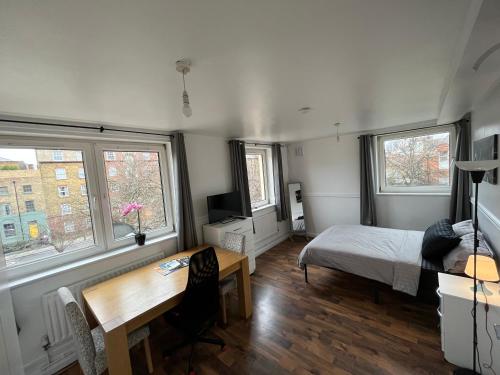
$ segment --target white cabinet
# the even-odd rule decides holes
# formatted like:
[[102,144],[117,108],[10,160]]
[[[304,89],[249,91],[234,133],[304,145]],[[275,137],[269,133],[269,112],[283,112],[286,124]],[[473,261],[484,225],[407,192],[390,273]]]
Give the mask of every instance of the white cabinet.
[[245,235],[245,252],[249,259],[249,271],[251,275],[255,270],[255,249],[253,227],[253,223],[252,218],[244,218],[242,219],[234,219],[233,221],[226,223],[221,223],[205,224],[203,227],[204,242],[211,245],[222,247],[224,236],[226,232],[236,232]]
[[[440,318],[442,350],[447,361],[460,367],[472,369],[472,348],[473,322],[471,312],[473,305],[473,279],[447,274],[439,273],[439,288],[437,292],[440,299],[440,304],[438,311]],[[496,340],[495,325],[500,325],[500,286],[496,284],[486,282],[484,285],[492,294],[487,296],[489,308],[486,326],[486,300],[479,286],[477,296],[478,302],[477,311],[478,347],[480,362],[483,373],[491,373],[482,364],[490,362],[490,340],[486,331],[486,327],[493,340],[492,348],[493,362],[493,369],[500,374],[500,341]]]

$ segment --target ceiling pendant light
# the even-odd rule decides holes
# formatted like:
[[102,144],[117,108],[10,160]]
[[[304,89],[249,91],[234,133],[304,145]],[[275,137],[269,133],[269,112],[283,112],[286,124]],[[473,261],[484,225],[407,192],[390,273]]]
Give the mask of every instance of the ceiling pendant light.
[[185,85],[185,75],[190,72],[190,68],[191,64],[190,60],[186,59],[181,59],[176,62],[176,70],[181,73],[182,73],[183,81],[183,92],[182,96],[183,102],[183,106],[182,111],[185,117],[190,117],[192,114],[192,110],[189,102],[189,98]]

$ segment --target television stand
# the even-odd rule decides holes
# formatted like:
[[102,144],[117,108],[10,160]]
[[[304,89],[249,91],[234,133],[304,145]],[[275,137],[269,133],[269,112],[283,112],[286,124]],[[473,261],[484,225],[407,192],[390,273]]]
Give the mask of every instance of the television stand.
[[249,261],[249,269],[250,273],[253,273],[255,269],[255,249],[253,227],[253,222],[252,218],[244,218],[233,217],[226,219],[222,223],[221,221],[210,224],[203,225],[203,232],[204,242],[207,244],[222,247],[224,237],[227,232],[240,233],[245,236],[245,251]]

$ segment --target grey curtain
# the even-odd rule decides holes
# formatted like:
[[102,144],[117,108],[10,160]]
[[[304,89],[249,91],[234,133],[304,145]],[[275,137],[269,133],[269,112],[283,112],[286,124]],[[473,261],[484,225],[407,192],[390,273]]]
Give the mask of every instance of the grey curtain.
[[[450,205],[450,221],[453,223],[470,219],[471,215],[470,190],[470,178],[468,172],[460,170],[455,166],[453,166],[453,174]],[[455,127],[457,136],[456,140],[455,161],[464,161],[471,160],[470,156],[471,144],[470,115],[467,115],[455,124]]]
[[184,137],[182,133],[175,133],[172,143],[172,149],[174,169],[174,174],[176,187],[177,219],[178,251],[182,251],[198,245],[193,206],[189,178],[188,168],[184,141]]
[[377,225],[375,198],[375,192],[373,176],[373,149],[371,135],[361,135],[359,138],[360,162],[360,222],[362,225],[375,226]]
[[242,205],[242,215],[248,217],[252,217],[251,203],[249,189],[247,169],[246,160],[245,143],[237,140],[229,140],[231,170],[232,174],[233,188],[234,191],[238,191],[240,194]]
[[282,221],[288,219],[288,213],[283,176],[283,171],[281,149],[281,144],[273,144],[272,147],[273,176],[274,182],[275,197],[277,214],[277,220]]

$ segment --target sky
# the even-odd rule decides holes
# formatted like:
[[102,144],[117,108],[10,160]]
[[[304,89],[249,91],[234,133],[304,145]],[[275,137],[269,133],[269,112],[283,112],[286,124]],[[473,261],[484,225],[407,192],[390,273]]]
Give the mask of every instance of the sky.
[[33,164],[36,169],[37,166],[37,160],[36,156],[35,149],[26,149],[4,148],[0,148],[0,157],[6,158],[15,161],[23,161],[28,164]]

